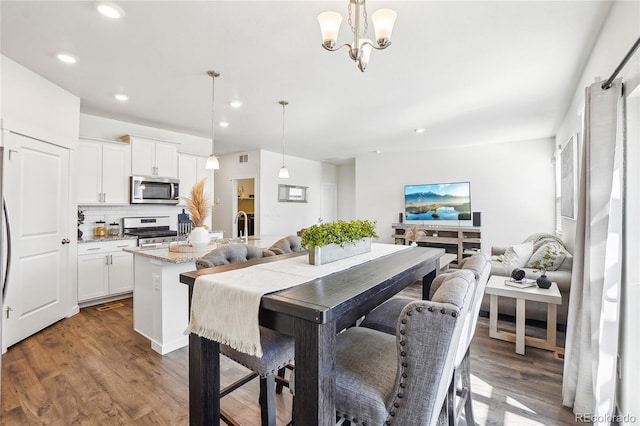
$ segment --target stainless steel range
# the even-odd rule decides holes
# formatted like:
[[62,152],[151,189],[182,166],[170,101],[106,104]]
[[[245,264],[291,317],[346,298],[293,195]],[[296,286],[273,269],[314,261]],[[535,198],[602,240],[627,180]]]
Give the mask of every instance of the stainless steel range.
[[177,241],[177,231],[170,229],[170,221],[169,216],[151,216],[147,217],[127,217],[123,218],[123,233],[129,235],[138,236],[138,246],[142,247],[147,246],[158,246],[168,242]]

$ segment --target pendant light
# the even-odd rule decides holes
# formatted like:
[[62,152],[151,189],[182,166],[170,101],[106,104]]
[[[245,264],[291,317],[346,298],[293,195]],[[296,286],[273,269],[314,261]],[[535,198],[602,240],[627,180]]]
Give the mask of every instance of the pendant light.
[[220,168],[218,159],[215,155],[214,150],[214,127],[215,129],[214,112],[215,78],[221,76],[218,72],[211,70],[206,73],[212,77],[212,92],[211,115],[211,143],[212,147],[211,150],[211,154],[206,161],[205,168],[211,170],[217,170]]
[[286,166],[284,161],[285,155],[285,106],[288,105],[288,101],[282,100],[278,102],[282,107],[283,111],[282,132],[282,166],[279,171],[278,178],[289,178],[289,172]]

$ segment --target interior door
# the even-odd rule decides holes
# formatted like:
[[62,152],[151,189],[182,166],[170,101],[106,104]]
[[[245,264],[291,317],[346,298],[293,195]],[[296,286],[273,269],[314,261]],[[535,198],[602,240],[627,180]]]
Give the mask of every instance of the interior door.
[[3,308],[3,349],[16,343],[65,317],[69,313],[68,264],[69,239],[73,237],[69,231],[68,181],[69,177],[69,150],[15,133],[5,132],[3,139],[5,146],[4,166],[6,204],[10,219],[11,243],[11,260],[6,289],[6,298]]

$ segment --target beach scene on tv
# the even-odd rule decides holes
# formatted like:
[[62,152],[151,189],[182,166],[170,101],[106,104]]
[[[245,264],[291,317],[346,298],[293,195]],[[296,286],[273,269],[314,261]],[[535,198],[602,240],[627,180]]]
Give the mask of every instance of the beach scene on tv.
[[415,185],[409,185],[405,186],[405,214],[407,220],[442,221],[440,220],[471,220],[470,199],[470,182],[463,182],[461,183],[429,184]]

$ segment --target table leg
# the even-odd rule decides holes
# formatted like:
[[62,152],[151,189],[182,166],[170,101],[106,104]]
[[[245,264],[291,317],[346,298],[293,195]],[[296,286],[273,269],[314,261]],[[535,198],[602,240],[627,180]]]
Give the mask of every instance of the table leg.
[[549,303],[547,309],[547,342],[550,350],[555,350],[557,343],[556,328],[557,330],[557,305]]
[[498,295],[490,295],[490,317],[489,334],[491,338],[501,338],[498,333],[497,327],[498,315]]
[[220,380],[219,343],[190,333],[189,338],[189,424],[195,426],[209,425],[220,426]]
[[516,299],[516,353],[523,355],[525,354],[525,327],[526,323],[525,316],[525,299]]
[[425,300],[430,300],[430,289],[433,281],[437,275],[439,263],[439,258],[436,264],[436,268],[423,277],[422,282],[422,292],[423,290],[422,299]]
[[296,318],[294,322],[295,346],[295,402],[293,410],[293,424],[308,426],[335,426],[335,342],[336,334],[335,323],[319,324]]

